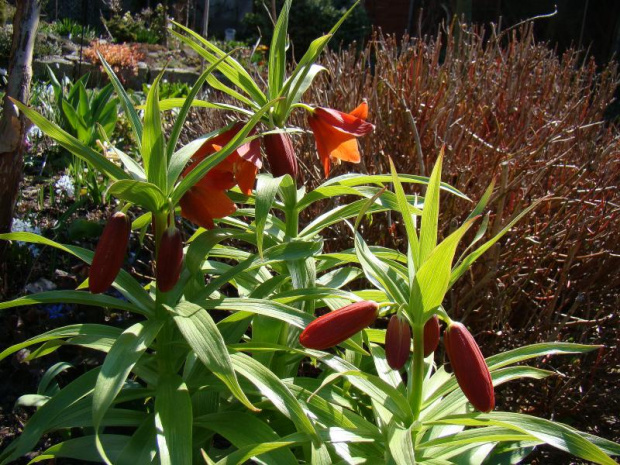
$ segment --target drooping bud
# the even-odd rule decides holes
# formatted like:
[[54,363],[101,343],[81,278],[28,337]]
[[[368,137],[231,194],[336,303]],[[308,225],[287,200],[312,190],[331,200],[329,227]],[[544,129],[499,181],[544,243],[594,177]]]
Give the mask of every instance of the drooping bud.
[[377,316],[378,310],[378,303],[371,301],[361,301],[346,306],[317,318],[309,324],[301,334],[299,339],[301,344],[305,347],[312,349],[323,350],[334,346],[344,341],[374,322]]
[[120,270],[123,263],[128,243],[131,230],[131,222],[128,216],[121,212],[115,212],[108,221],[98,242],[89,272],[89,287],[91,292],[95,294],[105,292],[113,282]]
[[495,403],[492,379],[486,362],[478,346],[470,332],[461,323],[453,322],[444,333],[444,340],[445,348],[458,383],[466,397],[477,410],[487,412],[493,410]]
[[411,328],[406,320],[394,314],[388,324],[385,341],[385,351],[388,364],[392,369],[397,370],[403,367],[409,357],[411,345]]
[[297,160],[292,142],[290,136],[285,133],[275,133],[273,134],[268,134],[264,136],[265,150],[270,165],[271,171],[274,177],[279,177],[288,174],[295,180],[298,172],[298,167]]
[[175,226],[170,226],[164,232],[161,237],[157,256],[156,272],[157,288],[162,292],[168,292],[175,286],[178,281],[181,272],[183,259],[183,244],[180,232]]
[[439,343],[440,337],[440,330],[439,319],[437,315],[433,315],[425,324],[424,329],[424,357],[428,357],[430,355],[436,350]]

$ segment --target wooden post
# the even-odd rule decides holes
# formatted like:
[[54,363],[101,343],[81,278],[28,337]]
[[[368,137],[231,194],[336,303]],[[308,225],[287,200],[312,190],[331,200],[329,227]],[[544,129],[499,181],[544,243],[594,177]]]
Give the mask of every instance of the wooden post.
[[[6,91],[3,106],[3,112],[0,123],[0,233],[10,232],[11,224],[20,182],[22,177],[24,144],[26,129],[26,120],[9,98],[10,97],[27,104],[29,99],[32,76],[32,60],[34,44],[39,21],[40,7],[40,0],[22,0],[17,2],[17,7],[13,23],[13,35]],[[4,248],[0,243],[0,257]]]

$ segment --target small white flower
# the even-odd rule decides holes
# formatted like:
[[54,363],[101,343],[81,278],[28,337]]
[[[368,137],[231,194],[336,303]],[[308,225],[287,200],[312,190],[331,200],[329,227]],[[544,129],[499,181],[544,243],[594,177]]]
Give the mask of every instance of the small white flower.
[[28,140],[39,139],[43,136],[42,132],[37,126],[33,125],[28,131],[26,135],[28,139]]
[[63,175],[56,181],[55,186],[55,192],[58,194],[64,193],[70,198],[74,197],[75,192],[74,181],[72,177],[68,175]]
[[[23,220],[18,218],[15,218],[12,223],[11,228],[11,232],[25,232],[34,233],[40,235],[41,231],[39,227],[30,223],[27,219]],[[40,252],[39,248],[33,244],[26,244],[27,246],[34,257],[38,256]],[[18,241],[18,244],[22,245],[26,245],[23,241]]]

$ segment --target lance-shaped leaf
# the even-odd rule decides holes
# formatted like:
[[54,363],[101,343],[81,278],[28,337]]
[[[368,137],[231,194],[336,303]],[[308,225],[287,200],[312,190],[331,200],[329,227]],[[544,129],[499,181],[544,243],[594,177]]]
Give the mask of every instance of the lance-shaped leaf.
[[471,226],[476,218],[469,220],[440,243],[435,248],[421,267],[416,274],[411,287],[411,292],[407,309],[411,317],[415,319],[417,312],[429,313],[441,304],[446,293],[449,288],[451,265],[459,242],[463,236]]
[[14,104],[44,133],[70,152],[113,180],[130,179],[130,175],[105,157],[104,155],[99,153],[87,146],[52,122],[51,122],[34,110],[15,100],[11,99]]
[[139,151],[141,149],[141,145],[143,129],[142,123],[134,106],[131,100],[122,85],[120,81],[110,66],[100,53],[97,54],[114,88],[120,99],[120,102],[128,118],[135,136],[135,142]]
[[217,326],[207,311],[201,307],[190,302],[180,302],[174,309],[165,307],[173,316],[174,321],[188,343],[205,366],[223,381],[237,399],[251,410],[255,411],[259,410],[254,407],[239,384],[224,340]]
[[164,192],[168,192],[167,179],[167,165],[166,146],[162,128],[161,113],[159,107],[159,83],[163,75],[163,70],[153,82],[147,95],[141,153],[148,181],[158,187]]
[[147,182],[133,180],[121,180],[113,183],[108,190],[109,193],[120,199],[125,200],[153,212],[157,211],[166,204],[166,197],[157,185]]
[[[140,284],[128,273],[121,269],[113,284],[116,289],[131,302],[142,309],[143,314],[149,315],[153,314],[154,304],[153,300]],[[91,264],[94,254],[92,251],[76,246],[61,244],[37,234],[25,232],[16,232],[12,233],[0,234],[0,240],[13,240],[53,247],[73,255],[85,262]]]
[[29,452],[33,449],[44,434],[49,431],[57,418],[64,412],[81,399],[91,393],[94,387],[99,372],[98,368],[86,373],[69,384],[60,391],[35,412],[26,425],[19,438],[14,441],[5,448],[0,455],[0,463],[4,465],[20,457]]
[[560,423],[527,415],[508,412],[492,412],[484,414],[476,414],[456,415],[441,419],[438,423],[460,424],[470,426],[499,426],[528,434],[552,446],[581,458],[605,465],[613,465],[617,463],[599,447],[586,439],[574,430]]
[[161,465],[192,465],[192,430],[193,420],[191,399],[187,387],[180,376],[174,373],[161,375],[158,382],[155,400],[155,422],[157,434],[158,453]]
[[[105,359],[98,377],[93,395],[93,405],[92,410],[93,424],[97,434],[102,420],[106,412],[123,386],[131,370],[142,355],[155,339],[161,328],[163,323],[157,320],[146,320],[132,325],[121,334],[113,345]],[[106,454],[102,445],[98,441],[98,449],[105,460]]]
[[291,6],[291,0],[286,0],[280,12],[280,14],[274,28],[272,40],[269,52],[268,81],[268,93],[270,100],[278,96],[283,85],[286,69],[286,55],[289,13]]
[[305,432],[318,441],[318,436],[313,424],[308,417],[300,403],[287,387],[276,375],[261,364],[247,355],[240,353],[230,355],[236,371],[247,379],[259,389],[261,393],[271,401],[275,408],[292,421],[299,432]]

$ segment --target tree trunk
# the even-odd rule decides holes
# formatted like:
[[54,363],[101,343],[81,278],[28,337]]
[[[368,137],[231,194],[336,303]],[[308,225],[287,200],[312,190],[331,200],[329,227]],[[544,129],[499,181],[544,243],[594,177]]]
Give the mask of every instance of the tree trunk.
[[[39,21],[40,5],[40,0],[18,0],[13,23],[13,36],[6,92],[4,99],[2,116],[0,120],[0,233],[10,232],[11,224],[20,182],[22,177],[24,143],[26,130],[26,120],[19,112],[17,108],[8,98],[11,97],[24,103],[28,103],[32,76],[32,58],[35,39]],[[0,258],[4,248],[0,243]]]

